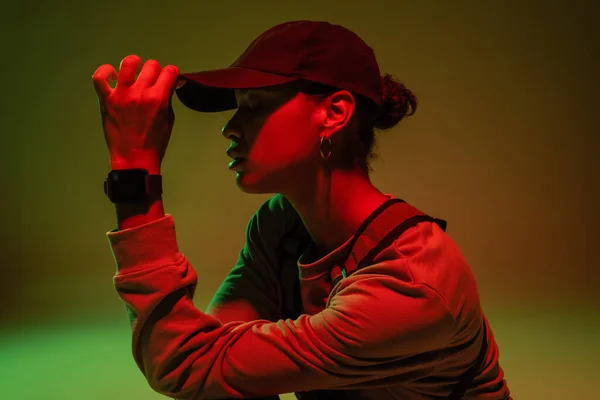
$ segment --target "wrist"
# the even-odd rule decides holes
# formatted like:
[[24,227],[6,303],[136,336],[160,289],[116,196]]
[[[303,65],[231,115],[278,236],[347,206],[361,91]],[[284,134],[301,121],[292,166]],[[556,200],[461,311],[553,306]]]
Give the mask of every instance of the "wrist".
[[127,160],[116,158],[111,158],[110,164],[112,170],[136,169],[141,168],[147,170],[150,175],[159,175],[161,172],[161,166],[160,162],[155,159],[151,157],[137,157],[133,160]]
[[147,170],[149,175],[159,175],[161,174],[160,167],[155,166],[151,166],[140,164],[111,164],[111,170],[115,170],[138,169],[142,169]]
[[161,196],[157,196],[141,203],[125,204],[127,203],[119,203],[115,204],[117,216],[117,221],[119,230],[122,230],[136,227],[156,220],[164,217],[165,215],[163,203]]

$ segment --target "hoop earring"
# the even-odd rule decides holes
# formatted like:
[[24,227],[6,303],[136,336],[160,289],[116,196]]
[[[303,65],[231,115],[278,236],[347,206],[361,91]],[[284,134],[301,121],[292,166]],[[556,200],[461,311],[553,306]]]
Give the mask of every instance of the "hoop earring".
[[[325,138],[325,136],[321,136],[320,147],[320,153],[321,157],[325,160],[328,159],[331,155],[332,144],[331,139],[330,137]],[[326,138],[327,140],[327,150],[325,153],[323,150],[323,145]]]

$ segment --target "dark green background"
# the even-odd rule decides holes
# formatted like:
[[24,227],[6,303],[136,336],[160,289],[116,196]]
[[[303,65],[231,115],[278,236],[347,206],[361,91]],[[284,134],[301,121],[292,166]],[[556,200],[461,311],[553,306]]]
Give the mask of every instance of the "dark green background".
[[[382,70],[396,75],[420,100],[418,112],[379,139],[381,159],[375,163],[374,183],[382,190],[405,199],[426,212],[449,220],[449,233],[460,246],[478,278],[482,300],[501,348],[501,362],[515,399],[598,399],[596,384],[600,349],[598,248],[600,243],[599,144],[599,2],[590,1],[308,1],[297,2],[225,1],[134,1],[12,2],[0,12],[3,81],[0,172],[2,209],[0,299],[0,376],[4,385],[0,398],[41,399],[149,399],[162,397],[150,391],[132,359],[127,315],[111,284],[115,266],[104,234],[116,226],[113,208],[100,190],[109,167],[92,76],[97,67],[109,62],[116,67],[128,53],[178,66],[184,72],[228,66],[259,33],[280,22],[299,19],[326,20],[352,28],[374,48]],[[199,273],[196,305],[203,309],[238,255],[248,218],[268,196],[247,196],[236,189],[232,172],[227,170],[226,143],[219,131],[232,113],[201,115],[173,101],[177,120],[163,169],[166,211],[176,219],[180,247]]]

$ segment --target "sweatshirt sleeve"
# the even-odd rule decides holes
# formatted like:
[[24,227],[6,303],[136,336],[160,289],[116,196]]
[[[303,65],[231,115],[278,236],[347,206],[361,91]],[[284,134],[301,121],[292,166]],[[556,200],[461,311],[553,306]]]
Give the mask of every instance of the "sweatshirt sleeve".
[[318,314],[273,322],[263,320],[222,322],[215,316],[201,312],[194,306],[193,297],[197,282],[197,274],[177,245],[173,219],[168,215],[161,219],[133,229],[107,233],[117,265],[117,272],[114,278],[115,288],[127,307],[132,331],[133,358],[155,392],[177,399],[202,399],[258,397],[318,389],[354,389],[380,386],[412,380],[418,368],[429,368],[409,361],[416,354],[431,353],[433,358],[440,340],[447,340],[453,319],[435,291],[423,285],[408,283],[393,276],[402,258],[366,267],[343,280],[331,297],[328,307]]

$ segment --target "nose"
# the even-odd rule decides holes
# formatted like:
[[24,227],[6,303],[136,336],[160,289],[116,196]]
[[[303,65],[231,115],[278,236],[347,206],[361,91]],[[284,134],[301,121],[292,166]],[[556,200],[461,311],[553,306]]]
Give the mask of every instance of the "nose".
[[240,134],[239,130],[235,129],[233,125],[232,126],[231,121],[230,121],[226,123],[222,129],[222,133],[223,137],[227,139],[235,142],[239,142],[241,138],[241,134]]

